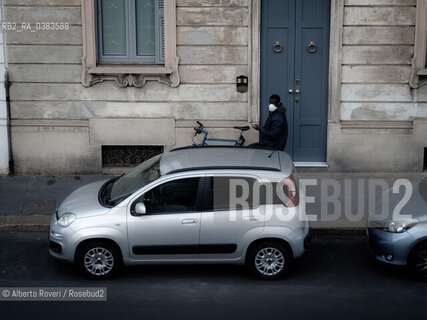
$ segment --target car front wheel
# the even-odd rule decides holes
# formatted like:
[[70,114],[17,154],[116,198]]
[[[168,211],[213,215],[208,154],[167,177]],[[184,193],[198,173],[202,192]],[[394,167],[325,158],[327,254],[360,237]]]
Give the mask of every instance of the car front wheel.
[[418,278],[425,281],[427,280],[427,242],[416,247],[411,253],[408,260],[408,266],[413,274]]
[[288,249],[280,243],[272,242],[263,242],[254,246],[250,251],[248,255],[247,263],[252,272],[259,278],[266,280],[274,280],[283,277],[290,269],[292,262],[292,256]]
[[120,256],[119,252],[115,246],[107,242],[92,242],[84,246],[79,252],[77,256],[77,264],[80,270],[87,276],[93,279],[105,279],[110,278],[118,272],[120,264]]

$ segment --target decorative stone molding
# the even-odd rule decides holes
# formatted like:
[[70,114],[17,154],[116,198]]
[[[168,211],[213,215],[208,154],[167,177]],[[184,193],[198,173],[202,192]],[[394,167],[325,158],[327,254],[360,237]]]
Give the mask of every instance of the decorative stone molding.
[[171,0],[165,1],[165,64],[161,65],[141,63],[141,64],[97,64],[96,51],[95,0],[81,0],[82,14],[83,43],[82,72],[82,82],[83,86],[88,87],[100,82],[109,81],[115,81],[118,87],[135,87],[139,88],[143,87],[148,80],[152,80],[167,84],[172,87],[176,87],[180,85],[179,66],[179,59],[176,52],[176,0]]
[[118,86],[123,88],[128,87],[135,87],[139,88],[143,87],[148,80],[155,80],[173,87],[179,86],[180,80],[178,70],[179,59],[177,57],[174,68],[167,68],[163,66],[156,65],[152,66],[130,65],[117,65],[111,66],[105,65],[101,65],[91,68],[87,68],[83,73],[83,78],[82,82],[84,86],[88,87],[96,83],[110,80],[115,81]]
[[412,88],[418,88],[423,85],[427,83],[426,53],[426,43],[427,21],[427,0],[417,0],[417,6],[415,36],[414,53],[413,57],[411,61],[411,74],[409,84]]
[[359,134],[374,133],[378,134],[382,133],[405,134],[412,134],[413,128],[413,122],[411,121],[364,121],[366,120],[360,121],[346,120],[348,121],[340,121],[341,127],[341,132],[347,134],[349,133],[354,134]]
[[138,88],[143,87],[146,82],[146,80],[143,75],[125,74],[121,74],[117,76],[115,80],[117,85],[121,87],[133,86]]

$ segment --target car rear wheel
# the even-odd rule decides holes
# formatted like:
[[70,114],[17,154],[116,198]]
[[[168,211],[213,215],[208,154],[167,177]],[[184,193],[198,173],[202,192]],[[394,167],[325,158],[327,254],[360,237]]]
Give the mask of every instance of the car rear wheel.
[[290,252],[286,247],[279,243],[270,241],[268,242],[263,242],[256,245],[249,251],[247,262],[248,266],[251,270],[258,278],[266,280],[272,280],[282,278],[289,270],[292,263],[292,256]]
[[418,278],[425,281],[427,280],[427,242],[416,247],[411,253],[408,260],[408,266],[413,274]]
[[107,279],[112,277],[118,272],[120,265],[120,254],[117,248],[108,242],[98,241],[96,242],[92,242],[84,246],[79,252],[77,256],[77,264],[80,270],[87,276],[93,279]]

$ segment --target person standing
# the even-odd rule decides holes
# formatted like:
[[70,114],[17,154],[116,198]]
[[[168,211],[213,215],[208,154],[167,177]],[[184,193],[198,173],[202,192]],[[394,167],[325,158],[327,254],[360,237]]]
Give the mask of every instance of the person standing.
[[288,132],[288,127],[286,115],[286,109],[283,105],[280,100],[280,96],[274,93],[269,100],[269,115],[263,127],[258,124],[253,125],[253,129],[259,130],[260,134],[260,139],[259,143],[252,144],[252,146],[262,147],[275,150],[279,150],[283,151],[285,149],[287,140]]

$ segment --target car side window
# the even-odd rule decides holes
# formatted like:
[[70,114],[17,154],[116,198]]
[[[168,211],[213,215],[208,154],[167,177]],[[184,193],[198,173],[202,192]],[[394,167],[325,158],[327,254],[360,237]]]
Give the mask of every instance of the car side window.
[[[241,184],[243,184],[249,188],[249,194],[247,200],[250,209],[254,209],[253,192],[253,187],[257,180],[253,178],[243,177],[227,177],[219,176],[217,177],[210,177],[206,179],[206,190],[204,200],[204,210],[209,211],[225,211],[230,210],[231,206],[230,199],[231,194],[229,193],[232,191],[230,188],[233,179],[237,179],[237,185],[235,190],[236,194],[234,195],[238,198],[241,197],[243,192]],[[238,205],[234,208],[238,210],[244,209]]]
[[193,212],[198,210],[197,205],[197,201],[200,178],[186,178],[167,182],[150,190],[133,203],[130,211],[134,210],[136,203],[143,202],[145,205],[147,214],[177,213],[184,212]]

